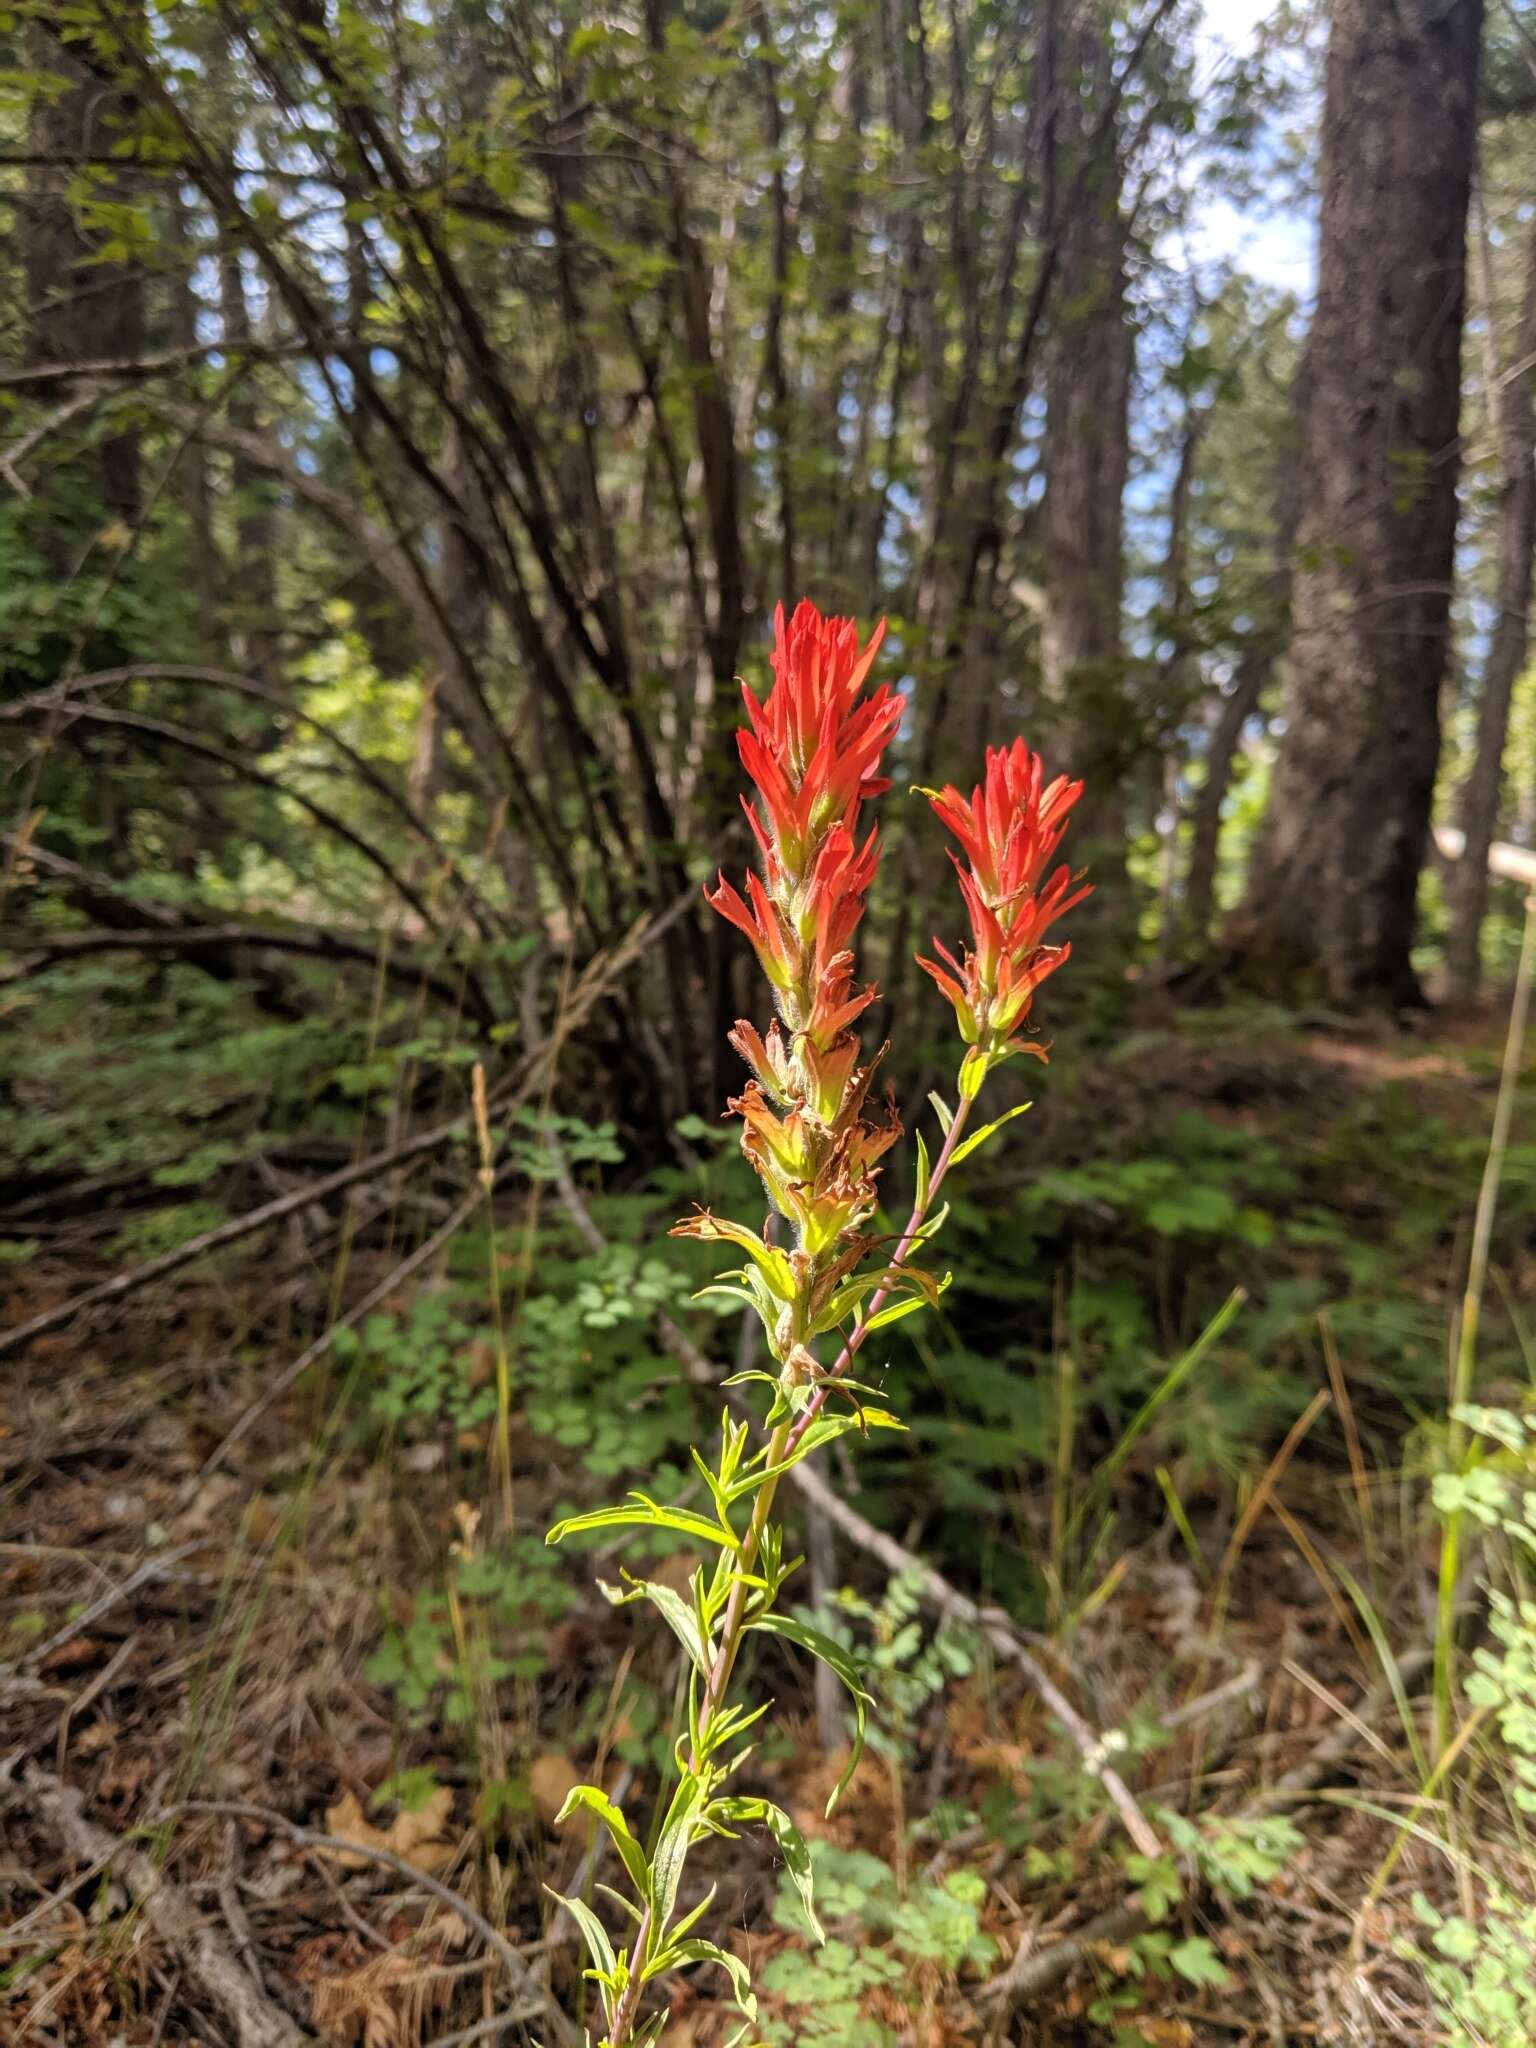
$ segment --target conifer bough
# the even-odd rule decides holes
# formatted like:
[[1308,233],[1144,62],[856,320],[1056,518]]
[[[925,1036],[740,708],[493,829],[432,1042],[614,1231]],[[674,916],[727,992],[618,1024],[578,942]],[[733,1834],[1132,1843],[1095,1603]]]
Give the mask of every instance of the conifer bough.
[[954,787],[922,792],[960,845],[954,859],[971,933],[959,956],[935,940],[939,961],[919,960],[952,1004],[965,1046],[953,1110],[934,1097],[943,1140],[934,1159],[918,1134],[914,1207],[894,1249],[872,1229],[881,1159],[902,1134],[892,1104],[869,1110],[871,1084],[885,1047],[864,1063],[855,1025],[878,991],[857,982],[851,945],[879,864],[878,826],[861,833],[864,806],[890,789],[879,763],[901,726],[904,699],[886,683],[865,691],[885,632],[883,620],[862,648],[856,626],[801,601],[790,620],[776,610],[772,686],[762,703],[745,684],[739,755],[758,797],[742,800],[762,861],[742,893],[722,876],[706,898],[752,942],[778,1011],[764,1034],[743,1019],[729,1035],[752,1075],[730,1107],[742,1120],[742,1145],[772,1205],[763,1232],[700,1209],[673,1233],[731,1243],[745,1260],[704,1291],[737,1296],[761,1319],[775,1369],[736,1376],[767,1388],[760,1434],[725,1411],[715,1459],[691,1453],[709,1494],[708,1512],[670,1506],[636,1491],[623,1504],[563,1520],[547,1538],[625,1526],[669,1529],[699,1541],[713,1556],[693,1572],[687,1593],[628,1574],[604,1593],[617,1604],[649,1603],[677,1638],[690,1665],[687,1725],[676,1746],[677,1782],[650,1851],[600,1787],[576,1787],[559,1817],[584,1809],[609,1831],[628,1890],[601,1889],[623,1920],[618,1939],[586,1900],[562,1899],[581,1927],[603,2011],[602,2048],[654,2043],[666,2013],[643,2014],[647,1988],[675,1970],[710,1962],[727,1973],[744,2020],[731,2048],[756,2039],[756,2009],[746,1964],[697,1932],[714,1896],[678,1911],[687,1855],[700,1838],[760,1826],[773,1838],[817,1933],[808,1847],[788,1815],[767,1799],[730,1790],[767,1706],[732,1697],[740,1646],[752,1631],[782,1638],[826,1662],[850,1693],[856,1739],[829,1813],[858,1763],[869,1698],[845,1649],[777,1604],[797,1565],[772,1514],[779,1478],[794,1465],[843,1433],[904,1426],[850,1368],[869,1334],[936,1300],[948,1282],[919,1264],[948,1213],[935,1205],[948,1174],[1017,1110],[966,1134],[973,1105],[990,1071],[1016,1054],[1048,1055],[1028,1032],[1034,993],[1071,953],[1046,933],[1088,891],[1066,865],[1051,867],[1083,785],[1059,776],[1047,784],[1041,762],[1023,743],[987,752],[984,777],[968,800]]

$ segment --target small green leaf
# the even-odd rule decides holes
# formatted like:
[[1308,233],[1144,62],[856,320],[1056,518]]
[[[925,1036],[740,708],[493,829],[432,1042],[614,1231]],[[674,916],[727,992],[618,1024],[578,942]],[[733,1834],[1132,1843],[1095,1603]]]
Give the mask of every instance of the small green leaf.
[[944,1101],[936,1092],[930,1091],[928,1099],[934,1109],[943,1132],[947,1136],[953,1120],[953,1114]]
[[758,1823],[766,1827],[775,1839],[815,1940],[824,1943],[826,1935],[814,1908],[812,1864],[809,1849],[801,1833],[788,1815],[770,1801],[756,1797],[732,1797],[716,1803],[714,1810],[729,1819]]
[[604,1824],[612,1838],[632,1882],[642,1894],[647,1894],[650,1882],[650,1870],[643,1849],[632,1833],[622,1812],[600,1788],[589,1785],[579,1785],[570,1791],[556,1818],[556,1826],[562,1824],[574,1811],[584,1810],[593,1814]]
[[[865,1327],[868,1332],[890,1325],[926,1306],[932,1305],[923,1294],[916,1294],[907,1299],[883,1308],[867,1320]],[[938,1290],[941,1295],[951,1285],[953,1276],[947,1273],[939,1284]]]
[[731,1498],[736,1499],[756,1490],[769,1479],[776,1479],[821,1446],[855,1430],[864,1433],[873,1428],[905,1431],[907,1426],[887,1410],[861,1407],[854,1410],[820,1415],[807,1429],[792,1453],[772,1467],[766,1467],[738,1482],[731,1490]]
[[794,1618],[776,1613],[759,1614],[747,1624],[748,1628],[775,1634],[795,1643],[829,1666],[849,1691],[853,1701],[855,1720],[855,1736],[847,1766],[827,1802],[826,1813],[830,1816],[859,1763],[864,1746],[870,1697],[847,1650],[822,1632]]
[[687,1510],[665,1507],[640,1494],[632,1494],[630,1504],[594,1511],[562,1520],[546,1534],[546,1544],[557,1544],[568,1535],[621,1526],[644,1526],[666,1528],[733,1550],[739,1547],[739,1538],[729,1529]]
[[931,1176],[931,1167],[927,1146],[920,1131],[915,1136],[917,1155],[915,1206],[920,1213],[926,1209]]
[[646,1978],[651,1978],[665,1971],[693,1964],[707,1962],[715,1964],[729,1975],[738,2007],[751,2021],[757,2018],[757,2005],[751,1989],[750,1974],[746,1963],[708,1940],[695,1938],[672,1944],[647,1967]]
[[965,1139],[956,1149],[949,1164],[955,1167],[977,1150],[1003,1126],[1033,1106],[1027,1102],[1015,1106]]
[[1171,1948],[1166,1959],[1176,1973],[1192,1985],[1218,1987],[1230,1982],[1229,1973],[1209,1940],[1203,1937],[1191,1937]]
[[619,1968],[613,1949],[605,1930],[589,1906],[581,1899],[562,1895],[547,1887],[548,1894],[567,1910],[580,1928],[594,1967],[588,1974],[594,1976],[603,1989],[605,2013],[611,2018],[612,2000],[609,1994],[613,1989]]
[[704,1783],[696,1773],[689,1772],[684,1775],[675,1791],[657,1842],[649,1877],[649,1895],[654,1926],[658,1933],[664,1933],[672,1914],[688,1851],[692,1844],[705,1793]]
[[695,1668],[707,1679],[711,1663],[711,1655],[703,1640],[698,1617],[693,1607],[671,1588],[657,1582],[634,1578],[626,1572],[622,1574],[630,1590],[625,1590],[597,1581],[604,1595],[614,1605],[632,1604],[643,1599],[654,1605],[677,1637]]

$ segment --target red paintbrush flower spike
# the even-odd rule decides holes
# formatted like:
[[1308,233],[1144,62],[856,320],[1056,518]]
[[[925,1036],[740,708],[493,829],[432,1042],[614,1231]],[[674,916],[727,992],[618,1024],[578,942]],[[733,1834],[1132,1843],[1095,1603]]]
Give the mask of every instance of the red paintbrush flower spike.
[[953,786],[923,792],[964,852],[969,870],[952,853],[974,940],[961,962],[939,947],[951,973],[928,959],[918,959],[954,1006],[963,1038],[977,1050],[974,1077],[978,1084],[989,1064],[1021,1051],[1045,1058],[1045,1049],[1019,1036],[1028,1021],[1034,992],[1069,956],[1070,947],[1044,944],[1047,929],[1091,891],[1063,865],[1041,882],[1055,856],[1084,785],[1061,776],[1046,785],[1042,761],[1020,738],[1008,749],[987,749],[985,775],[968,800]]
[[[859,832],[862,805],[891,786],[879,772],[881,757],[900,727],[905,703],[889,686],[866,687],[884,632],[883,621],[862,645],[854,621],[826,617],[803,601],[790,617],[775,612],[771,687],[762,701],[743,683],[745,722],[737,735],[740,758],[757,796],[743,801],[761,859],[761,874],[749,874],[744,895],[720,877],[707,899],[750,940],[773,987],[779,1016],[764,1036],[743,1020],[729,1036],[754,1077],[731,1106],[744,1120],[742,1144],[774,1206],[796,1229],[795,1258],[808,1261],[812,1295],[863,1249],[858,1227],[875,1210],[877,1162],[895,1137],[895,1124],[866,1122],[863,1107],[872,1067],[859,1068],[855,1025],[878,993],[855,982],[851,947],[879,861],[878,831]],[[774,1322],[769,1335],[777,1356],[792,1357],[800,1339]]]

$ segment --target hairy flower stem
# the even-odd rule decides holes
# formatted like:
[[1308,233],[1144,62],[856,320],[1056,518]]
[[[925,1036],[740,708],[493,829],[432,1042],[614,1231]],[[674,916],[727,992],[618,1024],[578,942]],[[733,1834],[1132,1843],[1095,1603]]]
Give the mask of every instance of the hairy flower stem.
[[[828,1399],[833,1383],[845,1374],[862,1345],[873,1320],[891,1292],[887,1284],[873,1293],[841,1352],[788,1434],[785,1454],[792,1455]],[[914,1205],[890,1264],[893,1269],[901,1267],[921,1231],[948,1170],[967,1123],[973,1098],[962,1094],[934,1167],[923,1199]]]

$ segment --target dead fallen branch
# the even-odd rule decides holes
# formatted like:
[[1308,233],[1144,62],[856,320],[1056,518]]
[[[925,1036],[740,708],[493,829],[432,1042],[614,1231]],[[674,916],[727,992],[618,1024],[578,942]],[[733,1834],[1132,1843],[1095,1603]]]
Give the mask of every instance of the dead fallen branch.
[[[977,1994],[979,2001],[998,2005],[1003,2012],[1014,2011],[1021,2002],[1059,1985],[1095,1946],[1122,1943],[1147,1929],[1151,1924],[1133,1892],[1125,1900],[1099,1913],[1070,1934],[1037,1949],[1017,1954],[1008,1967]],[[1259,1790],[1230,1817],[1252,1822],[1278,1807],[1305,1801],[1365,1738],[1365,1732],[1393,1706],[1397,1693],[1384,1679],[1366,1695],[1350,1720],[1337,1724],[1299,1763],[1272,1784]],[[1404,1687],[1429,1668],[1433,1656],[1427,1647],[1408,1651],[1397,1659],[1397,1676]]]
[[299,1846],[326,1855],[365,1860],[386,1868],[416,1887],[428,1891],[476,1932],[502,1963],[517,1999],[539,2015],[547,2032],[569,2048],[576,2048],[582,2037],[537,1979],[517,1950],[483,1913],[440,1879],[387,1848],[305,1828],[272,1809],[242,1802],[189,1800],[172,1804],[154,1817],[156,1823],[189,1813],[253,1820],[283,1834]]
[[[296,1212],[455,1144],[469,1128],[468,1113],[416,1133],[394,1146],[367,1156],[226,1222],[137,1267],[108,1279],[0,1334],[1,1357],[97,1308],[115,1303],[198,1260],[280,1222]],[[576,981],[546,1042],[530,1051],[492,1093],[492,1106],[501,1112],[527,1100],[539,1088],[562,1046],[652,941],[679,919],[695,900],[691,890],[657,917],[640,920],[618,945],[591,961]]]
[[165,1876],[146,1853],[85,1817],[81,1794],[48,1772],[35,1768],[27,1770],[22,1782],[36,1812],[75,1858],[99,1870],[113,1868],[156,1934],[175,1953],[187,1973],[233,2026],[239,2048],[303,2048],[313,2040],[256,1984],[218,1932],[176,1884]]

